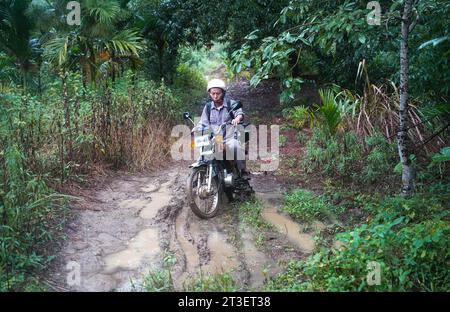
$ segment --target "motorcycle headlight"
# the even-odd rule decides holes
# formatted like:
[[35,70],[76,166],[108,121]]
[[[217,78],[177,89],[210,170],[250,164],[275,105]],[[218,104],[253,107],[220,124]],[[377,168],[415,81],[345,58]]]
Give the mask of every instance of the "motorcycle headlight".
[[219,144],[219,143],[223,143],[223,137],[222,135],[219,135],[215,136],[215,142]]

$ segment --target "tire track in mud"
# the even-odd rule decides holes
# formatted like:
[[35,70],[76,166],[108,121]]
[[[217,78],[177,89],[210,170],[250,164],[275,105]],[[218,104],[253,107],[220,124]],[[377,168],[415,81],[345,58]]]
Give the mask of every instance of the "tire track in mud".
[[[173,229],[165,232],[169,235],[164,239],[170,241],[169,247],[174,250],[177,257],[177,262],[173,269],[174,284],[175,290],[182,290],[196,278],[201,275],[205,276],[210,274],[234,272],[233,276],[235,280],[241,281],[239,266],[239,252],[232,243],[225,232],[225,226],[229,225],[224,218],[223,213],[215,218],[206,220],[201,219],[194,215],[184,201],[185,193],[184,185],[179,190],[179,194],[174,195],[181,199],[183,208],[175,218],[165,218],[168,227]],[[185,170],[183,185],[186,181],[188,170]]]

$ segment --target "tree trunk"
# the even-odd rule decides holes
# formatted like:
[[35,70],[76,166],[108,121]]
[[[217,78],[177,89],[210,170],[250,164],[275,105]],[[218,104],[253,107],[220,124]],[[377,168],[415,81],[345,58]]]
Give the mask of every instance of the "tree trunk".
[[164,42],[165,41],[161,40],[158,45],[158,64],[159,80],[164,79],[164,63],[163,65],[164,59]]
[[405,0],[404,3],[401,28],[400,68],[400,109],[399,113],[400,121],[398,136],[398,149],[400,160],[402,164],[402,184],[401,195],[408,198],[411,194],[412,188],[412,171],[411,162],[409,158],[407,129],[408,127],[408,70],[409,66],[408,51],[408,39],[410,31],[412,7],[415,0]]
[[38,65],[38,89],[39,97],[42,98],[42,75],[41,70],[42,62],[43,61],[39,60]]
[[[3,181],[3,185],[4,189],[2,190],[5,195],[8,193],[7,187],[8,185],[8,179],[7,174],[8,174],[6,165],[6,161],[5,157],[7,156],[1,156],[0,154],[0,161],[2,168],[3,173],[2,177]],[[3,203],[2,218],[2,225],[8,225],[8,223],[7,206],[5,201],[3,196],[0,198]],[[1,144],[2,148],[4,148],[2,151],[2,155],[5,155],[6,147],[7,142],[2,142]]]
[[63,95],[64,117],[65,121],[64,125],[65,131],[67,131],[68,138],[66,142],[67,142],[68,147],[67,148],[69,161],[71,161],[73,157],[72,138],[72,134],[70,118],[71,113],[70,112],[70,105],[68,97],[67,80],[67,75],[68,74],[64,73],[62,78],[63,90]]
[[61,186],[63,184],[65,179],[64,176],[64,169],[65,165],[64,158],[64,136],[62,126],[60,120],[58,119],[57,123],[59,131],[60,139],[59,145],[60,159],[60,170],[61,170],[60,174],[61,174],[60,178],[60,182]]

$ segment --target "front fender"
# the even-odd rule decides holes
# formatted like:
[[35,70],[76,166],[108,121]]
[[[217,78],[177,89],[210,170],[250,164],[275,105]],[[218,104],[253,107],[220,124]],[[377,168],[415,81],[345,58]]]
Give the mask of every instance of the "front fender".
[[[194,168],[192,169],[198,168],[204,166],[206,167],[209,166],[210,163],[208,162],[202,161],[198,161],[194,163],[190,165],[189,164],[189,168]],[[213,177],[218,176],[217,169],[217,168],[214,164],[213,166]]]
[[189,164],[189,168],[197,168],[202,166],[206,166],[209,164],[206,162],[202,161],[198,161],[194,163],[190,165]]

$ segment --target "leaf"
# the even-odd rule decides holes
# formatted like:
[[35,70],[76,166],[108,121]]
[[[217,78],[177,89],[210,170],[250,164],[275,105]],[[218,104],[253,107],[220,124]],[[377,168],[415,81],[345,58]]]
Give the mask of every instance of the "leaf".
[[118,2],[114,0],[112,1],[96,1],[88,0],[85,4],[90,15],[96,19],[99,23],[106,24],[110,23],[118,17],[120,11],[120,7]]
[[395,172],[393,173],[401,174],[402,172],[402,164],[400,161],[395,167],[393,171]]
[[361,34],[362,35],[359,35],[358,39],[360,43],[364,44],[366,43],[366,39],[365,35]]
[[396,219],[390,224],[390,227],[392,227],[401,223],[406,218],[404,217],[400,217]]
[[425,42],[420,45],[418,49],[420,50],[430,45],[434,45],[432,46],[434,47],[439,44],[445,41],[450,39],[450,37],[448,36],[443,36],[445,37],[441,37],[430,40]]
[[67,60],[69,36],[60,36],[49,41],[45,46],[45,50],[44,55],[49,62],[58,64],[58,66],[62,66]]
[[440,163],[450,161],[450,146],[449,146],[442,148],[440,152],[433,155],[432,158],[432,162],[435,163]]
[[256,34],[256,33],[260,31],[257,29],[253,31],[244,38],[247,40],[254,40],[258,38]]
[[283,40],[284,40],[289,43],[294,43],[297,39],[297,38],[293,36],[288,32],[283,36]]
[[262,57],[265,61],[265,59],[269,59],[272,55],[274,46],[273,45],[275,44],[268,44],[270,45],[266,46],[263,52],[263,55]]
[[142,39],[139,35],[137,31],[127,29],[122,31],[118,33],[105,45],[108,50],[114,50],[118,53],[123,55],[126,54],[132,54],[138,56],[138,51],[144,49],[141,43]]

